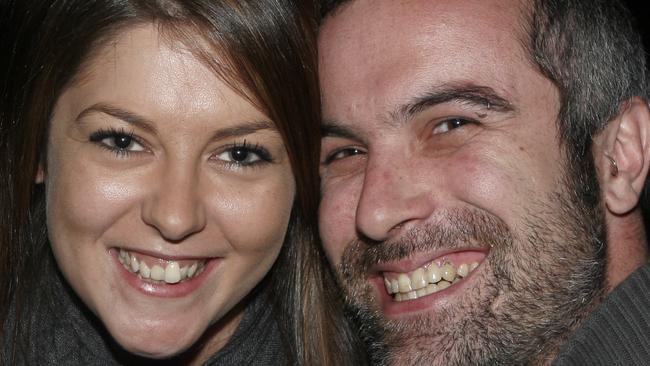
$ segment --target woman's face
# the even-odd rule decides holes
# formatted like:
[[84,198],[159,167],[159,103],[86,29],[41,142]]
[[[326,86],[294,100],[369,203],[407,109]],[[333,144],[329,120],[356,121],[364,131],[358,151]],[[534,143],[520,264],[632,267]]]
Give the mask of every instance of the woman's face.
[[281,136],[269,119],[215,76],[213,72],[181,46],[163,39],[153,25],[125,30],[92,56],[74,82],[62,95],[56,105],[49,136],[46,172],[38,174],[46,186],[48,231],[54,254],[64,276],[84,302],[101,320],[115,339],[129,351],[152,357],[170,356],[188,348],[213,324],[207,344],[216,349],[224,344],[240,321],[240,307],[224,317],[267,273],[277,257],[285,236],[295,192],[295,186],[288,157]]

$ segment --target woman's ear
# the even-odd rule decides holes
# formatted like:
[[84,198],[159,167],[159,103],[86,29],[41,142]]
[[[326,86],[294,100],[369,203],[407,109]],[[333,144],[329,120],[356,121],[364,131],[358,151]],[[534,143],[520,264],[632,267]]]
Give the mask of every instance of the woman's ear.
[[623,215],[634,209],[638,203],[644,187],[650,164],[650,111],[646,102],[637,96],[623,103],[619,112],[594,139],[594,157],[604,201],[609,211],[616,215]]
[[44,182],[45,178],[45,171],[44,164],[41,162],[39,162],[37,169],[37,171],[35,177],[35,182],[36,184],[40,184]]

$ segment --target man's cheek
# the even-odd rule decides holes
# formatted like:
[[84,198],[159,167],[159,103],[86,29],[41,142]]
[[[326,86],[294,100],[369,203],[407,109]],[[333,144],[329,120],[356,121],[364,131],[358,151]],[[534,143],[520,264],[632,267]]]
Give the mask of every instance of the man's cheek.
[[354,239],[354,210],[350,209],[349,205],[345,204],[346,200],[336,194],[336,192],[327,192],[322,198],[319,210],[319,230],[323,245],[330,263],[335,264],[340,262],[340,257],[347,243]]

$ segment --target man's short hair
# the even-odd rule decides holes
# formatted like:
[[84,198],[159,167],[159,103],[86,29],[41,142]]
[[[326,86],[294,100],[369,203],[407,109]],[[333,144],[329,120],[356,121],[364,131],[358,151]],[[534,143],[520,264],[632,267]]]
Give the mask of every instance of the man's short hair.
[[[560,93],[560,109],[557,121],[560,140],[567,158],[567,167],[575,184],[584,187],[582,192],[584,202],[593,205],[598,204],[600,194],[591,152],[592,138],[618,113],[622,103],[634,96],[647,97],[647,76],[642,38],[633,28],[630,11],[618,0],[534,0],[527,15],[528,37],[524,44],[533,62],[547,78],[555,84]],[[646,192],[647,184],[640,204],[644,212],[650,208]]]
[[344,3],[345,3],[351,0],[321,0],[320,3],[320,8],[321,20],[323,19],[330,14],[333,10],[337,8]]

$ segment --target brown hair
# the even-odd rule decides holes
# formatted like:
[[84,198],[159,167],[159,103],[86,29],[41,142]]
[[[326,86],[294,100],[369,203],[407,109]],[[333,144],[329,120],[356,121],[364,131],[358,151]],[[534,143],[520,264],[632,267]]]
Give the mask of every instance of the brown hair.
[[[223,79],[273,120],[282,135],[291,161],[297,192],[285,245],[266,281],[268,292],[274,292],[273,306],[283,334],[288,358],[293,363],[310,365],[329,364],[357,364],[363,360],[342,312],[341,302],[333,284],[333,279],[317,241],[318,167],[320,139],[319,132],[320,113],[315,50],[316,8],[310,1],[290,0],[187,0],[21,0],[3,8],[0,16],[0,33],[2,49],[10,51],[1,59],[0,100],[0,178],[3,183],[0,198],[0,324],[4,324],[0,345],[8,345],[15,354],[17,342],[28,347],[27,332],[19,321],[30,316],[28,296],[35,286],[39,264],[51,255],[46,233],[43,188],[33,182],[39,162],[44,161],[48,124],[57,98],[101,44],[126,27],[141,23],[156,23],[164,36],[180,40],[187,45]],[[15,355],[0,355],[0,359],[15,359]],[[0,347],[0,352],[6,352],[7,347]]]

